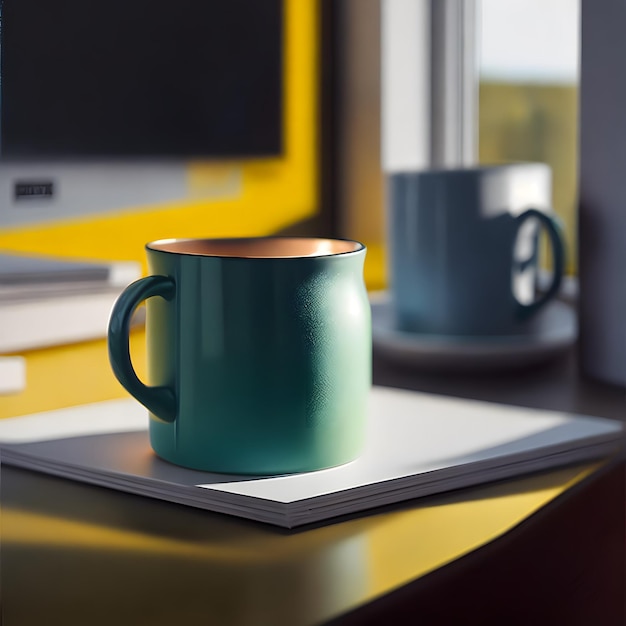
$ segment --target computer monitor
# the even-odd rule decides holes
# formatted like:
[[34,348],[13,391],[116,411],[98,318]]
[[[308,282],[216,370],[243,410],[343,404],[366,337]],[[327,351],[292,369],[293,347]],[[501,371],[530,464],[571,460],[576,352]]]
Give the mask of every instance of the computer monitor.
[[283,149],[283,0],[177,0],[173,2],[162,0],[3,0],[0,6],[0,227],[170,200],[185,196],[185,163],[190,159],[245,159],[280,155]]

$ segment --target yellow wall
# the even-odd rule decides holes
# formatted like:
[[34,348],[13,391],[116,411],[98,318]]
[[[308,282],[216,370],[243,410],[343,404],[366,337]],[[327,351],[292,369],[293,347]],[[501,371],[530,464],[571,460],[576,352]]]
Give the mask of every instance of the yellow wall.
[[[187,181],[188,195],[179,202],[147,207],[121,207],[116,211],[100,215],[5,229],[0,235],[0,249],[109,260],[121,259],[144,260],[143,245],[148,241],[164,237],[223,236],[249,236],[269,234],[294,222],[314,215],[318,207],[318,113],[317,109],[318,43],[319,16],[317,0],[285,0],[285,79],[284,154],[279,158],[224,162],[190,162],[187,167]],[[211,192],[222,179],[231,176],[241,181],[236,193],[217,198]]]

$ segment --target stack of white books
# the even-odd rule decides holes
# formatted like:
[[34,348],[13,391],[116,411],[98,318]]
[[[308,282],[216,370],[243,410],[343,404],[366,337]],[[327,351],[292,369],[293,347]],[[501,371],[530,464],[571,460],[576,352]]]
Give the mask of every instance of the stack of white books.
[[111,309],[124,287],[141,276],[141,264],[134,262],[86,262],[12,253],[0,253],[0,354],[15,353],[50,346],[87,340],[105,336]]
[[336,468],[307,473],[267,477],[224,475],[185,469],[159,459],[150,449],[147,430],[148,417],[144,407],[129,399],[97,403],[23,417],[0,420],[1,463],[26,468],[105,487],[290,528],[398,502],[583,461],[607,457],[622,449],[623,423],[611,420],[457,399],[374,386],[370,398],[367,446],[358,460]]

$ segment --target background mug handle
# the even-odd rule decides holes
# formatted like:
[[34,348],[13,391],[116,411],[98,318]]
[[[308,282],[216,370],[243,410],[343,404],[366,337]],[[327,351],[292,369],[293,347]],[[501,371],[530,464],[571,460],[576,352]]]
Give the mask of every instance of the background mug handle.
[[172,422],[176,419],[177,403],[174,390],[166,386],[148,386],[140,381],[132,365],[129,346],[129,333],[132,314],[142,301],[155,296],[159,296],[167,300],[173,299],[175,295],[175,284],[172,278],[158,275],[141,278],[129,285],[122,293],[112,309],[108,329],[108,350],[110,363],[114,374],[123,387],[152,413],[165,422]]
[[527,319],[539,310],[559,292],[563,276],[565,261],[565,252],[561,228],[557,220],[549,215],[536,209],[528,209],[515,218],[517,220],[517,233],[525,221],[531,218],[535,218],[539,220],[541,225],[547,232],[552,250],[553,266],[553,274],[551,283],[547,290],[536,300],[528,304],[517,302],[519,318]]

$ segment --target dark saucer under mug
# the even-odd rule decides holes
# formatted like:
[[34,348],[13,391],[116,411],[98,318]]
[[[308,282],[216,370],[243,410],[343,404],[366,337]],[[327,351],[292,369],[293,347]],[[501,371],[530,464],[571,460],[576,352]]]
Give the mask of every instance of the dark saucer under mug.
[[389,360],[411,366],[421,370],[436,372],[513,370],[539,364],[563,355],[576,341],[578,334],[577,314],[570,305],[559,300],[551,301],[533,318],[532,322],[520,327],[517,333],[500,336],[458,336],[417,333],[398,330],[395,326],[394,314],[388,293],[371,295],[373,346],[375,353]]

